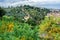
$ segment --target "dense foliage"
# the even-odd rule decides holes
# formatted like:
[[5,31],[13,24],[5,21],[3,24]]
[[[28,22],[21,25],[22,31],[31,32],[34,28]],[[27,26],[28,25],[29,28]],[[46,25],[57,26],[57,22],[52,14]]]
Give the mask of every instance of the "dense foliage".
[[34,7],[27,5],[22,6],[13,8],[10,8],[10,10],[7,14],[7,15],[14,16],[16,21],[17,20],[20,22],[25,22],[31,25],[35,25],[40,24],[41,20],[44,19],[44,18],[47,14],[48,13],[51,11],[45,8],[42,8]]
[[0,40],[39,40],[38,33],[38,26],[33,29],[31,29],[32,26],[25,23],[19,23],[18,21],[14,21],[12,17],[4,16],[3,17],[1,21],[0,19]]
[[[59,18],[56,14],[57,17],[55,17],[55,16],[51,14],[52,15],[48,15],[46,14],[50,12],[50,10],[45,8],[40,8],[27,5],[23,5],[25,6],[22,6],[18,7],[20,6],[15,7],[1,8],[0,9],[0,18],[1,16],[0,21],[0,40],[60,40],[60,15]],[[47,15],[47,16],[46,17],[46,15]]]
[[52,14],[49,18],[47,15],[40,25],[39,29],[40,28],[40,30],[39,30],[40,32],[40,37],[45,40],[60,40],[60,17],[56,17],[56,19]]
[[0,16],[1,18],[4,14],[5,16],[6,11],[2,8],[0,6]]

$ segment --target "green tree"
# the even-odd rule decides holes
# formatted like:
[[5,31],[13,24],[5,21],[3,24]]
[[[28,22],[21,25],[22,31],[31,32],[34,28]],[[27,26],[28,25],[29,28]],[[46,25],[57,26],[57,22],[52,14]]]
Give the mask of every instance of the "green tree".
[[4,14],[5,16],[6,11],[2,8],[0,6],[0,16],[1,18]]

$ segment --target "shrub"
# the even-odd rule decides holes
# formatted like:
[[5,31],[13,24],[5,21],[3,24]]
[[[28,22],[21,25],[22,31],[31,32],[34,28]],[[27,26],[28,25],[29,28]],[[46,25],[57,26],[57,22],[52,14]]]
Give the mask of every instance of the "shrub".
[[39,28],[40,33],[40,37],[44,38],[42,39],[46,39],[49,40],[47,39],[52,40],[60,40],[59,36],[60,38],[60,25],[59,21],[60,23],[60,18],[58,17],[55,18],[52,14],[50,17],[47,17],[46,15],[45,20],[44,19],[40,25],[40,30]]
[[[33,29],[31,28],[32,26],[25,23],[20,23],[16,21],[12,21],[9,16],[9,19],[5,17],[2,18],[6,20],[0,20],[0,40],[39,40],[38,31],[38,27],[36,27]],[[8,20],[8,21],[7,22],[7,20]]]
[[0,16],[1,18],[4,14],[5,16],[6,11],[2,8],[0,6]]

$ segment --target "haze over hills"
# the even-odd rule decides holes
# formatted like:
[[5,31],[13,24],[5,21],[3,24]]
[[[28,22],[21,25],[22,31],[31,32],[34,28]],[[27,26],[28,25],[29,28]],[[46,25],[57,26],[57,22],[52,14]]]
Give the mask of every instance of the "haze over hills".
[[0,6],[4,7],[13,6],[13,7],[23,5],[27,5],[39,7],[51,8],[56,9],[60,9],[60,0],[0,0]]

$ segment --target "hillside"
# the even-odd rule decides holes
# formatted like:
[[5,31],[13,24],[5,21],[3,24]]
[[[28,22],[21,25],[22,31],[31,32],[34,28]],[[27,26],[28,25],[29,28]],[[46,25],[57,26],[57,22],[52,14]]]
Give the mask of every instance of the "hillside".
[[[40,24],[40,20],[44,19],[44,18],[47,14],[48,13],[50,12],[49,9],[44,8],[40,8],[27,5],[23,5],[25,6],[15,7],[10,8],[10,10],[8,10],[9,8],[5,11],[7,11],[7,14],[5,15],[16,17],[14,18],[21,22],[25,22],[32,25]],[[32,23],[30,23],[31,20]]]
[[12,7],[4,8],[0,7],[0,40],[60,40],[60,11],[59,10],[51,9],[53,10],[45,8],[40,8],[27,5],[25,5],[23,6]]

